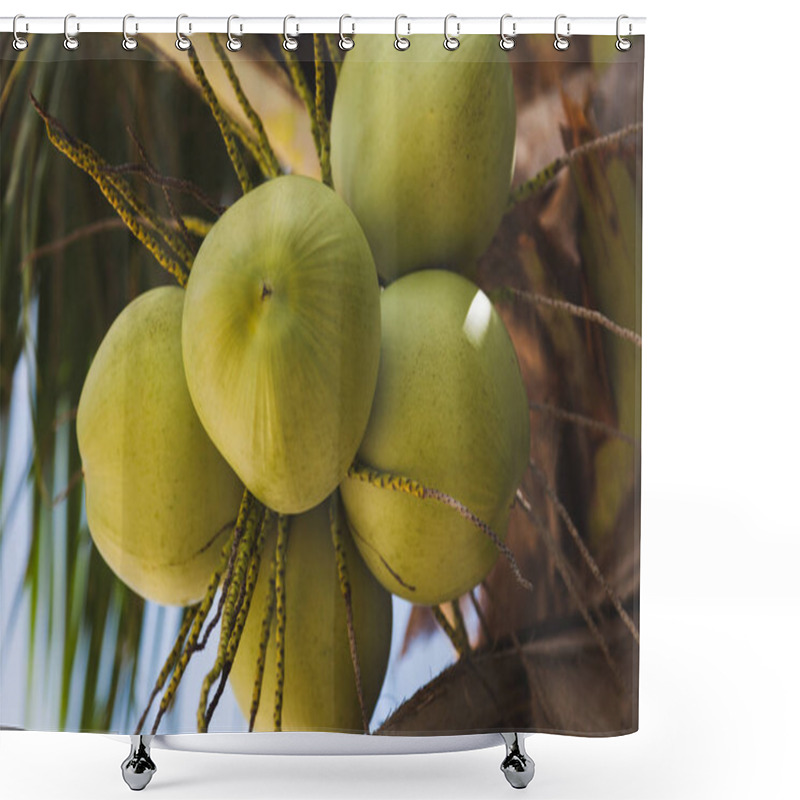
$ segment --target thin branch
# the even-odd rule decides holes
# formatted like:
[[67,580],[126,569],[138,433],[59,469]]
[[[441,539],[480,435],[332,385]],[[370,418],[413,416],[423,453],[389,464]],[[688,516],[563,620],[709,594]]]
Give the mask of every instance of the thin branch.
[[282,720],[284,693],[285,667],[285,642],[287,618],[286,605],[286,566],[290,521],[288,516],[280,515],[278,519],[277,539],[275,557],[276,615],[276,683],[273,714],[274,731],[282,731]]
[[325,63],[323,56],[324,39],[321,34],[313,33],[315,68],[315,116],[317,128],[319,134],[318,151],[323,183],[332,187],[331,163],[330,158],[330,133],[326,110],[325,89]]
[[358,653],[353,616],[352,597],[346,553],[344,546],[342,532],[342,525],[338,489],[331,496],[329,508],[329,518],[336,561],[340,592],[344,601],[346,612],[346,622],[351,660],[353,666],[358,700],[362,718],[362,723],[365,734],[369,732],[369,720],[363,695],[362,678]]
[[292,82],[297,93],[305,105],[311,124],[311,132],[319,158],[321,154],[320,132],[317,120],[315,99],[312,95],[299,61],[293,52],[284,50],[283,54]]
[[162,717],[170,707],[179,684],[193,654],[204,623],[211,608],[222,573],[226,569],[233,539],[232,535],[226,542],[220,555],[217,567],[210,577],[205,596],[194,613],[188,638],[185,636],[184,625],[159,675],[147,706],[140,718],[134,733],[138,735],[142,731],[146,717],[155,698],[169,678],[169,682],[159,705],[158,711],[151,730],[152,735],[156,733]]
[[461,656],[465,655],[464,644],[456,629],[452,626],[444,613],[439,606],[431,606],[430,608],[435,620],[448,638],[456,652]]
[[74,243],[99,233],[111,230],[126,229],[125,221],[116,216],[94,222],[76,229],[68,234],[53,241],[42,245],[30,251],[19,263],[19,271],[24,270],[28,265],[45,256],[57,253]]
[[275,553],[273,552],[269,568],[266,605],[262,620],[261,633],[259,641],[259,648],[256,666],[256,674],[252,696],[248,730],[253,732],[261,698],[266,657],[275,609],[275,572],[276,562]]
[[[73,137],[59,121],[49,115],[35,102],[37,112],[45,119],[48,135],[52,132],[56,133],[64,148],[62,151],[78,166],[97,179],[95,172],[99,172],[103,176],[108,176],[108,183],[139,217],[144,218],[181,260],[187,268],[191,265],[194,255],[170,229],[157,212],[135,194],[131,185],[118,174],[114,170],[91,146]],[[53,142],[60,149],[59,143]]]
[[[193,242],[190,234],[177,210],[170,192],[167,186],[162,183],[161,186],[162,193],[170,213],[173,222],[179,231],[188,251],[195,257],[197,249],[195,243]],[[155,173],[156,171],[149,157],[143,144],[131,126],[126,129],[136,145],[141,159],[147,169],[151,172]]]
[[62,425],[74,421],[77,417],[77,406],[72,406],[72,407],[61,413],[54,419],[52,427],[54,431],[58,430]]
[[492,299],[501,301],[510,297],[518,298],[532,304],[537,304],[566,311],[574,316],[592,322],[601,326],[617,336],[634,344],[641,349],[642,345],[642,339],[641,335],[616,323],[599,311],[574,304],[565,300],[545,296],[537,293],[529,292],[513,287],[504,286],[494,290],[491,294]]
[[264,156],[255,137],[233,116],[225,112],[227,116],[227,120],[231,130],[241,144],[246,148],[260,168],[262,175],[266,175],[267,165]]
[[479,621],[483,633],[487,641],[493,641],[494,637],[491,635],[489,626],[482,608],[479,603],[474,588],[468,594]]
[[11,92],[25,65],[26,60],[31,48],[27,48],[15,53],[13,65],[0,92],[0,117],[4,114],[5,109],[11,95]]
[[[122,217],[116,216],[94,222],[78,228],[66,235],[50,242],[43,244],[29,252],[19,264],[18,269],[22,271],[35,262],[44,257],[58,253],[77,242],[103,232],[115,230],[127,230],[128,226]],[[182,216],[182,222],[192,235],[202,238],[210,231],[213,223],[191,216]],[[139,222],[143,225],[148,225],[148,221],[140,217]]]
[[220,42],[217,36],[209,34],[215,51],[218,56],[239,104],[258,137],[260,158],[259,163],[266,178],[273,178],[281,174],[281,168],[265,130],[261,119],[256,112],[243,89],[240,81],[225,49]]
[[[242,550],[234,570],[235,575],[222,621],[217,655],[214,665],[204,679],[198,709],[198,732],[206,732],[224,690],[237,652],[257,581],[261,556],[267,533],[266,517],[263,506],[256,504],[251,510],[246,524],[247,528],[242,544]],[[219,682],[211,702],[207,704],[209,691],[218,677]]]
[[187,52],[196,78],[200,86],[203,97],[210,109],[216,121],[225,144],[227,152],[244,194],[249,192],[253,187],[240,151],[232,133],[229,116],[222,106],[208,79],[194,47],[190,47]]
[[103,170],[108,174],[140,174],[150,182],[161,187],[172,189],[184,193],[193,197],[216,216],[220,216],[226,210],[226,206],[215,203],[200,187],[188,180],[164,175],[158,172],[151,166],[147,164],[131,163],[125,163],[120,165],[108,166]]
[[455,510],[460,516],[471,523],[487,536],[505,557],[518,583],[529,592],[533,590],[532,584],[522,575],[512,551],[492,528],[461,502],[449,495],[437,489],[427,487],[413,479],[387,472],[382,472],[354,462],[349,469],[347,475],[379,488],[397,491],[422,499],[432,499]]
[[337,80],[338,80],[343,63],[342,53],[338,45],[338,37],[334,34],[325,34],[325,40],[331,64],[332,63]]
[[[185,247],[182,241],[172,233],[154,211],[136,197],[131,187],[122,177],[106,173],[107,164],[92,147],[72,137],[58,120],[47,113],[32,93],[30,99],[37,112],[44,121],[49,141],[76,165],[94,179],[103,194],[132,233],[142,242],[161,265],[176,278],[180,285],[185,285],[193,256]],[[180,260],[174,259],[142,224],[141,218],[145,219]]]
[[519,488],[516,493],[516,499],[534,525],[542,532],[545,543],[550,551],[555,563],[556,567],[564,582],[568,592],[573,599],[592,636],[601,650],[619,686],[623,685],[622,677],[611,653],[605,638],[590,614],[586,603],[582,600],[565,560],[544,521],[534,512],[530,502]]
[[612,603],[615,609],[637,644],[639,644],[639,634],[633,621],[623,607],[620,598],[607,581],[579,533],[568,512],[547,479],[546,475],[534,461],[530,458],[529,465],[534,475],[541,484],[545,492],[568,530],[584,561],[599,584]]
[[[229,581],[234,565],[231,557],[234,546],[243,536],[245,524],[253,499],[249,491],[245,490],[241,501],[233,534],[229,537],[224,546],[220,558],[219,565],[211,577],[205,596],[201,603],[185,644],[168,685],[163,695],[150,733],[155,735],[162,718],[171,706],[180,683],[193,654],[204,647],[208,637],[208,631],[204,640],[199,642],[204,623],[210,611],[223,571],[225,572],[225,583]],[[135,733],[140,733],[145,719],[143,714]]]
[[562,169],[587,153],[603,148],[615,146],[632,134],[642,130],[642,122],[637,122],[609,134],[598,137],[575,148],[554,160],[532,178],[515,189],[510,196],[507,208],[507,212],[513,209],[519,203],[527,199],[542,190]]
[[238,512],[224,580],[222,586],[215,614],[208,626],[203,637],[196,646],[196,651],[201,651],[206,647],[211,633],[221,619],[231,586],[239,559],[239,551],[245,534],[246,524],[252,505],[255,501],[249,491],[245,490]]
[[76,486],[79,485],[84,471],[80,467],[75,470],[68,480],[66,487],[54,496],[51,503],[51,507],[55,507],[66,499]]
[[450,606],[454,621],[454,629],[462,644],[462,655],[469,655],[470,649],[469,636],[460,606],[460,600],[457,598],[450,602]]
[[137,732],[142,730],[144,722],[156,697],[163,687],[177,664],[186,639],[193,624],[200,608],[200,603],[185,609],[182,621],[172,649],[168,655],[156,681],[144,710],[137,726]]
[[[192,234],[200,238],[205,238],[213,227],[214,222],[190,215],[182,215],[183,223]],[[225,207],[221,207],[224,212]]]
[[635,447],[639,447],[639,442],[633,437],[614,427],[603,422],[587,416],[551,405],[530,401],[529,409],[550,415],[559,420],[576,424],[622,440]]

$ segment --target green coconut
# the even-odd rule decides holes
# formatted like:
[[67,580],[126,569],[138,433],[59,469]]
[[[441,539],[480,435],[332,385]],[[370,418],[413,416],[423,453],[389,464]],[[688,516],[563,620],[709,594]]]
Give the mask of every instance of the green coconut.
[[[327,501],[310,511],[291,518],[287,551],[286,582],[285,676],[282,712],[282,729],[364,732],[348,638],[345,603],[340,591],[335,553],[331,536]],[[367,569],[354,546],[347,528],[343,525],[342,540],[348,566],[355,631],[366,714],[371,716],[383,683],[391,644],[392,612],[391,596],[381,587]],[[266,556],[261,565],[254,596],[230,675],[234,694],[245,717],[249,718],[264,614],[267,600],[269,564]],[[265,664],[261,698],[254,728],[261,731],[273,731],[273,713],[276,683],[276,623],[273,617]],[[274,529],[266,542],[265,555],[274,553],[276,533]]]
[[465,35],[456,51],[445,50],[440,35],[411,36],[411,45],[405,52],[394,49],[392,36],[362,36],[345,58],[335,94],[331,124],[331,163],[335,189],[353,210],[367,236],[380,274],[389,281],[416,269],[442,267],[470,274],[477,258],[486,250],[498,227],[508,200],[514,160],[516,114],[510,65],[495,36]]
[[271,508],[282,513],[300,513],[320,503],[336,488],[354,457],[366,426],[376,383],[380,345],[380,301],[376,271],[367,241],[351,211],[331,189],[307,177],[287,176],[272,180],[243,196],[224,213],[204,239],[189,276],[182,328],[184,361],[188,385],[197,413],[213,442],[253,494]]
[[[413,478],[460,501],[504,539],[514,495],[527,466],[530,434],[528,402],[514,347],[504,325],[487,296],[467,279],[452,272],[428,270],[407,275],[389,286],[382,294],[382,338],[380,371],[371,417],[357,458],[368,467]],[[374,486],[350,476],[342,484],[341,493],[354,538],[367,565],[387,589],[415,603],[436,604],[461,596],[484,578],[497,558],[497,547],[486,535],[452,509],[433,499],[423,499]]]
[[83,387],[77,412],[77,439],[83,467],[88,524],[93,541],[106,562],[125,584],[147,599],[165,604],[188,605],[201,599],[235,520],[244,487],[208,438],[194,410],[186,384],[181,353],[181,324],[185,292],[178,287],[162,287],[146,292],[127,306],[113,323],[99,347]]

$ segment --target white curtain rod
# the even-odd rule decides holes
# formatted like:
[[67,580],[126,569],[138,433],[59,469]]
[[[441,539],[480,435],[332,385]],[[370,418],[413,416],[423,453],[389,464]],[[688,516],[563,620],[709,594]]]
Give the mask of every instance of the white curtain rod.
[[[340,17],[235,17],[230,31],[237,36],[271,33],[295,36],[312,32],[339,34]],[[70,15],[66,17],[18,17],[16,31],[21,36],[28,34],[65,34],[65,29],[72,36],[88,33],[123,33],[123,17],[86,17]],[[418,34],[444,34],[444,17],[348,17],[340,24],[344,35],[355,33],[395,33],[395,25],[403,36]],[[559,15],[558,30],[561,36],[584,35],[617,35],[617,17],[594,18]],[[447,30],[453,35],[476,34],[500,34],[500,17],[466,17],[450,16]],[[503,30],[507,35],[536,34],[554,34],[555,17],[516,17],[505,15]],[[177,19],[173,17],[128,17],[124,30],[131,36],[141,33],[176,33]],[[228,17],[202,17],[180,15],[180,32],[188,37],[195,33],[227,33],[229,24]],[[624,17],[621,23],[620,34],[625,37],[645,34],[645,17]],[[0,32],[13,32],[14,17],[0,17]]]

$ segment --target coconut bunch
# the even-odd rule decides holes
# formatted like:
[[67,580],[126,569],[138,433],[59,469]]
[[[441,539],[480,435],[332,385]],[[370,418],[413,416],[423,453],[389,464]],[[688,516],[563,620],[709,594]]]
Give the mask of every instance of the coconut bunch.
[[[243,587],[237,608],[222,614],[221,649],[236,641],[203,691],[222,673],[255,728],[352,730],[366,727],[383,683],[391,639],[391,593],[430,607],[458,598],[484,580],[505,547],[510,509],[527,465],[530,434],[527,396],[510,336],[488,296],[473,282],[476,262],[493,239],[508,201],[514,158],[515,108],[510,64],[493,37],[464,36],[457,51],[445,51],[439,37],[418,36],[407,53],[394,50],[391,37],[368,36],[347,55],[339,74],[330,126],[330,181],[281,174],[247,191],[211,226],[181,286],[156,288],[135,299],[112,324],[89,370],[78,407],[77,432],[85,479],[88,526],[101,554],[120,579],[149,601],[204,609],[216,588]],[[280,695],[280,714],[258,701],[263,692]]]

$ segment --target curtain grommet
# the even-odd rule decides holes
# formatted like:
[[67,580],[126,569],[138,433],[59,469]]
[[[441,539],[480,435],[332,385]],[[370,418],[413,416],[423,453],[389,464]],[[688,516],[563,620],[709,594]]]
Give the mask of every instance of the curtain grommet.
[[[181,20],[188,18],[188,14],[179,14],[176,19],[176,40],[175,45],[178,50],[183,51],[187,51],[191,46],[191,40],[184,34],[182,32],[180,28]],[[189,23],[189,33],[191,33],[191,23]]]
[[[20,35],[18,29],[18,21],[26,18],[21,14],[14,15],[12,28],[13,38],[12,46],[16,51],[20,52],[28,48],[29,42]],[[26,24],[26,32],[27,30],[27,22]]]
[[558,29],[560,19],[567,19],[567,15],[563,14],[560,14],[555,17],[554,26],[554,47],[557,51],[562,52],[568,49],[570,45],[569,37],[570,35],[570,22],[567,20],[566,29],[566,37],[561,35]]
[[[621,52],[626,52],[631,48],[632,44],[631,40],[621,35],[621,24],[622,20],[627,20],[630,18],[626,15],[621,15],[617,17],[616,28],[616,34],[617,40],[615,44],[616,49]],[[630,22],[628,24],[628,35],[630,36],[632,32],[632,26]]]
[[[133,51],[138,47],[138,43],[136,39],[127,32],[128,20],[135,19],[134,14],[127,14],[123,17],[122,26],[122,37],[121,47],[127,51]],[[138,32],[138,23],[134,23],[134,30]]]
[[[460,42],[458,38],[460,34],[460,22],[455,14],[448,14],[444,19],[444,36],[443,47],[449,51],[453,51],[459,48]],[[452,37],[449,33],[448,28],[449,21],[452,19],[456,19],[456,35]]]
[[[500,48],[506,51],[512,50],[515,46],[516,24],[511,14],[503,14],[500,20],[500,31],[499,44]],[[512,20],[512,31],[510,35],[505,32],[505,22],[508,18]]]
[[[69,33],[69,21],[76,18],[76,14],[67,14],[64,19],[64,40],[63,45],[66,50],[73,51],[77,49],[79,45],[78,37]],[[76,34],[79,30],[79,23],[76,23]]]
[[[283,31],[283,48],[287,51],[292,52],[298,49],[299,25],[295,16],[291,15],[284,16]],[[290,20],[294,20],[296,29],[294,37],[288,34],[288,24]]]
[[[240,18],[235,15],[228,16],[227,27],[227,38],[226,47],[231,52],[237,52],[242,48],[243,44],[241,38],[233,35],[231,28],[233,20],[237,20]],[[240,24],[240,36],[242,32],[242,28]]]
[[355,43],[351,37],[355,30],[355,23],[353,22],[351,26],[351,36],[345,36],[343,28],[345,19],[354,19],[348,14],[343,14],[339,20],[339,40],[338,45],[341,50],[346,52],[350,50],[354,47]]
[[[411,45],[410,39],[405,37],[401,37],[399,33],[399,23],[401,19],[408,19],[406,15],[402,14],[395,17],[395,38],[394,47],[399,51],[406,51]],[[407,33],[410,34],[410,25],[407,24],[408,29]]]

